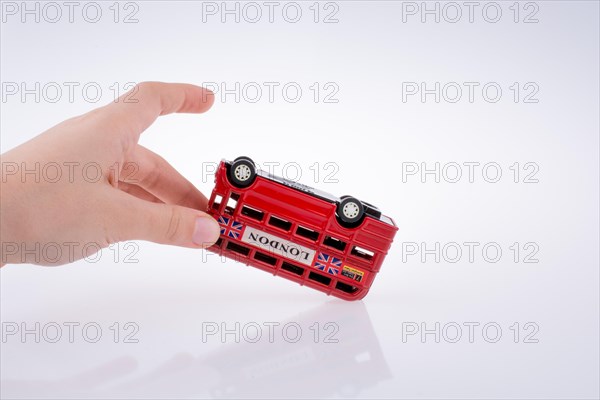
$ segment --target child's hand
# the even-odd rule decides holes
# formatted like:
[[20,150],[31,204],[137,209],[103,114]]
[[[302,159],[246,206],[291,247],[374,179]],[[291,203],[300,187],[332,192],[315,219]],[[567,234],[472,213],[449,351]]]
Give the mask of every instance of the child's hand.
[[[173,113],[201,113],[207,111],[214,102],[214,94],[206,89],[192,85],[149,82],[140,84],[133,92],[122,97],[116,102],[63,122],[16,148],[2,155],[1,210],[0,216],[1,264],[22,262],[46,265],[65,264],[92,254],[102,248],[119,241],[140,239],[166,244],[197,248],[207,247],[216,241],[219,235],[219,226],[215,220],[202,211],[207,209],[207,198],[161,157],[138,144],[139,135],[153,123],[158,116]],[[36,177],[35,169],[41,172]]]

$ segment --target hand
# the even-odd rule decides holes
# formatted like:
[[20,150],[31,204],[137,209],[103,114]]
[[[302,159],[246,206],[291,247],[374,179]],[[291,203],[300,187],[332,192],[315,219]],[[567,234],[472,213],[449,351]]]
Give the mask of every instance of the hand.
[[191,85],[148,82],[139,84],[134,91],[105,106],[65,121],[1,156],[2,170],[0,201],[1,264],[12,263],[30,263],[44,265],[59,265],[89,256],[114,243],[127,240],[145,240],[165,244],[196,248],[208,247],[216,241],[219,235],[219,224],[204,212],[207,207],[207,198],[160,156],[138,144],[140,134],[154,122],[158,116],[173,113],[203,113],[211,107],[214,101],[214,94],[207,89]]

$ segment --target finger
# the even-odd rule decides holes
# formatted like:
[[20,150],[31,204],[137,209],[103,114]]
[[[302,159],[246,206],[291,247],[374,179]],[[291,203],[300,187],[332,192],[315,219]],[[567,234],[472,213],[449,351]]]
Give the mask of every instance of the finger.
[[117,188],[124,192],[132,195],[140,199],[152,202],[159,203],[164,203],[163,201],[152,194],[148,192],[139,186],[125,182],[119,180]]
[[157,154],[138,144],[128,160],[134,163],[138,170],[133,174],[131,183],[134,183],[153,195],[160,199],[165,203],[179,205],[200,210],[206,210],[208,205],[208,200],[192,183],[185,178],[172,166],[167,161]]
[[114,191],[112,205],[117,218],[111,218],[111,229],[117,241],[130,240],[147,240],[157,243],[196,248],[204,248],[214,244],[220,234],[220,227],[216,220],[204,212],[176,205],[160,204],[145,201],[126,194],[120,191]]
[[214,102],[214,93],[208,89],[190,84],[154,82],[144,82],[137,85],[129,92],[120,97],[114,102],[102,108],[102,112],[106,119],[105,120],[114,131],[130,142],[137,143],[140,134],[152,124],[159,116],[174,113],[202,113],[208,110]]

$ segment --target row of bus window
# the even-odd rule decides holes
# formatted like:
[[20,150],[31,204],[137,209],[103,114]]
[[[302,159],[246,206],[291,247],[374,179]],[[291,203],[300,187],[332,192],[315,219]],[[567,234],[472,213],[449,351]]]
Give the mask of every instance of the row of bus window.
[[[232,251],[245,257],[249,256],[251,249],[241,244],[232,241],[228,241],[225,247],[228,250]],[[302,278],[306,268],[284,261],[283,260],[280,269]],[[262,252],[255,250],[252,258],[261,262],[275,267],[277,263],[277,258]],[[332,278],[318,273],[314,271],[310,271],[307,277],[308,279],[319,283],[328,287],[331,284]],[[355,293],[359,288],[338,280],[335,285],[335,289],[348,293]],[[221,239],[216,243],[217,247],[222,245],[222,239]]]
[[[344,252],[348,243],[344,241],[326,234],[323,240],[323,245]],[[292,226],[292,222],[286,220],[272,215],[268,219],[267,224],[287,232],[291,230]],[[319,239],[319,232],[313,230],[297,224],[295,235],[317,242]],[[264,212],[244,204],[241,210],[241,214],[257,221],[262,222],[265,216]],[[352,246],[351,254],[364,260],[371,261],[374,256],[373,252],[358,246]],[[232,193],[227,202],[224,212],[233,215],[237,207],[238,194]],[[218,209],[222,201],[222,196],[217,195],[213,204],[213,208]]]

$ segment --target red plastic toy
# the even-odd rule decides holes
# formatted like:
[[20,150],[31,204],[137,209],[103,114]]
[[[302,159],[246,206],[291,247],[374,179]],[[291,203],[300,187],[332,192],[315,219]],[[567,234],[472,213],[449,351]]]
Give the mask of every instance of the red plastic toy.
[[398,229],[391,218],[383,215],[375,206],[348,196],[337,197],[310,187],[259,170],[249,157],[238,157],[232,162],[221,160],[215,178],[215,187],[209,200],[208,211],[221,224],[221,236],[209,250],[337,297],[347,300],[357,300],[363,298],[368,292]]

